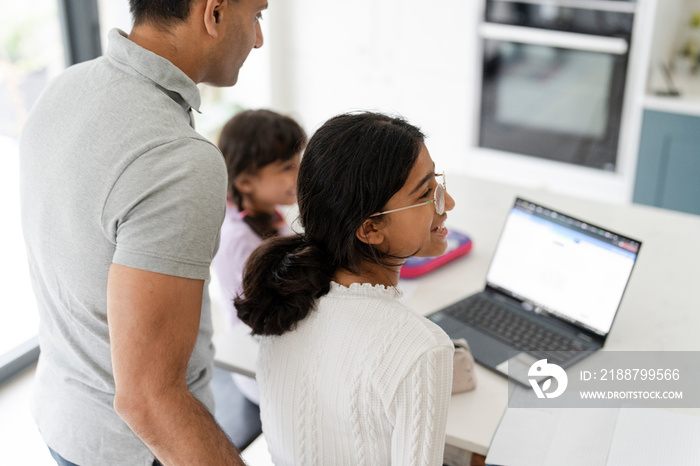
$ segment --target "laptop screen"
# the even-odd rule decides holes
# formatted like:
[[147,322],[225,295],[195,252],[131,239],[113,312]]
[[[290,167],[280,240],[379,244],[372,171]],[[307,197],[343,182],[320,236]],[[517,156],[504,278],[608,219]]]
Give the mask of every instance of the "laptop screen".
[[517,199],[508,216],[487,275],[487,284],[532,305],[536,312],[548,313],[588,329],[602,336],[606,336],[610,329],[632,271],[641,243],[522,199]]

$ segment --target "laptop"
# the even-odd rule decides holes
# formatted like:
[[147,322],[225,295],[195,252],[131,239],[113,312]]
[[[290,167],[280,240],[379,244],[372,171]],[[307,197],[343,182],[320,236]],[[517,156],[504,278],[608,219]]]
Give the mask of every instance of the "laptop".
[[529,386],[527,371],[536,360],[545,359],[566,368],[603,347],[617,313],[641,246],[641,242],[524,199],[518,197],[508,215],[488,271],[484,290],[427,316],[446,331],[451,338],[466,338],[475,360],[484,366]]

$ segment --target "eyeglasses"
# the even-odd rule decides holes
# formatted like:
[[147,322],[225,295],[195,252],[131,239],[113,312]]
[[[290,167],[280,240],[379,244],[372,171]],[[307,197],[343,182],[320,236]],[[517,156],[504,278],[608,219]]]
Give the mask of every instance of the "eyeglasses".
[[371,215],[370,218],[386,214],[404,210],[433,203],[437,214],[442,215],[445,210],[446,177],[444,172],[440,173],[436,173],[435,176],[438,177],[438,176],[442,177],[442,183],[439,183],[436,187],[434,195],[434,199],[421,203],[409,206],[376,213]]

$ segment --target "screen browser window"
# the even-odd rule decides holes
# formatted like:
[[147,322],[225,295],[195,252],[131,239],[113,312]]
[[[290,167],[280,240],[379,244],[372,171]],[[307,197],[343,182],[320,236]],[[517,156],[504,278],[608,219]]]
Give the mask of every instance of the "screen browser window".
[[488,284],[508,293],[530,305],[537,312],[553,314],[565,320],[580,324],[598,334],[605,335],[609,332],[639,250],[639,243],[635,241],[518,199],[509,215],[487,276]]

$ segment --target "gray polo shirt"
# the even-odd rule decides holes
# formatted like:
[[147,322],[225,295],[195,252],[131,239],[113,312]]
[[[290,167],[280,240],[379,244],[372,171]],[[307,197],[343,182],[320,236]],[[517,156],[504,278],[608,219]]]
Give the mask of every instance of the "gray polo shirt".
[[[107,275],[112,263],[170,275],[208,280],[210,263],[214,255],[225,210],[227,172],[220,151],[190,126],[190,108],[197,109],[201,100],[195,83],[168,61],[132,43],[122,31],[111,30],[106,56],[69,68],[48,87],[30,113],[20,141],[21,214],[32,280],[40,314],[40,357],[35,381],[34,416],[46,443],[69,461],[80,464],[151,464],[154,457],[113,410],[114,382],[112,373],[106,307]],[[213,362],[212,329],[209,300],[205,287],[198,338],[186,372],[189,389],[212,410],[214,400],[208,387]]]

